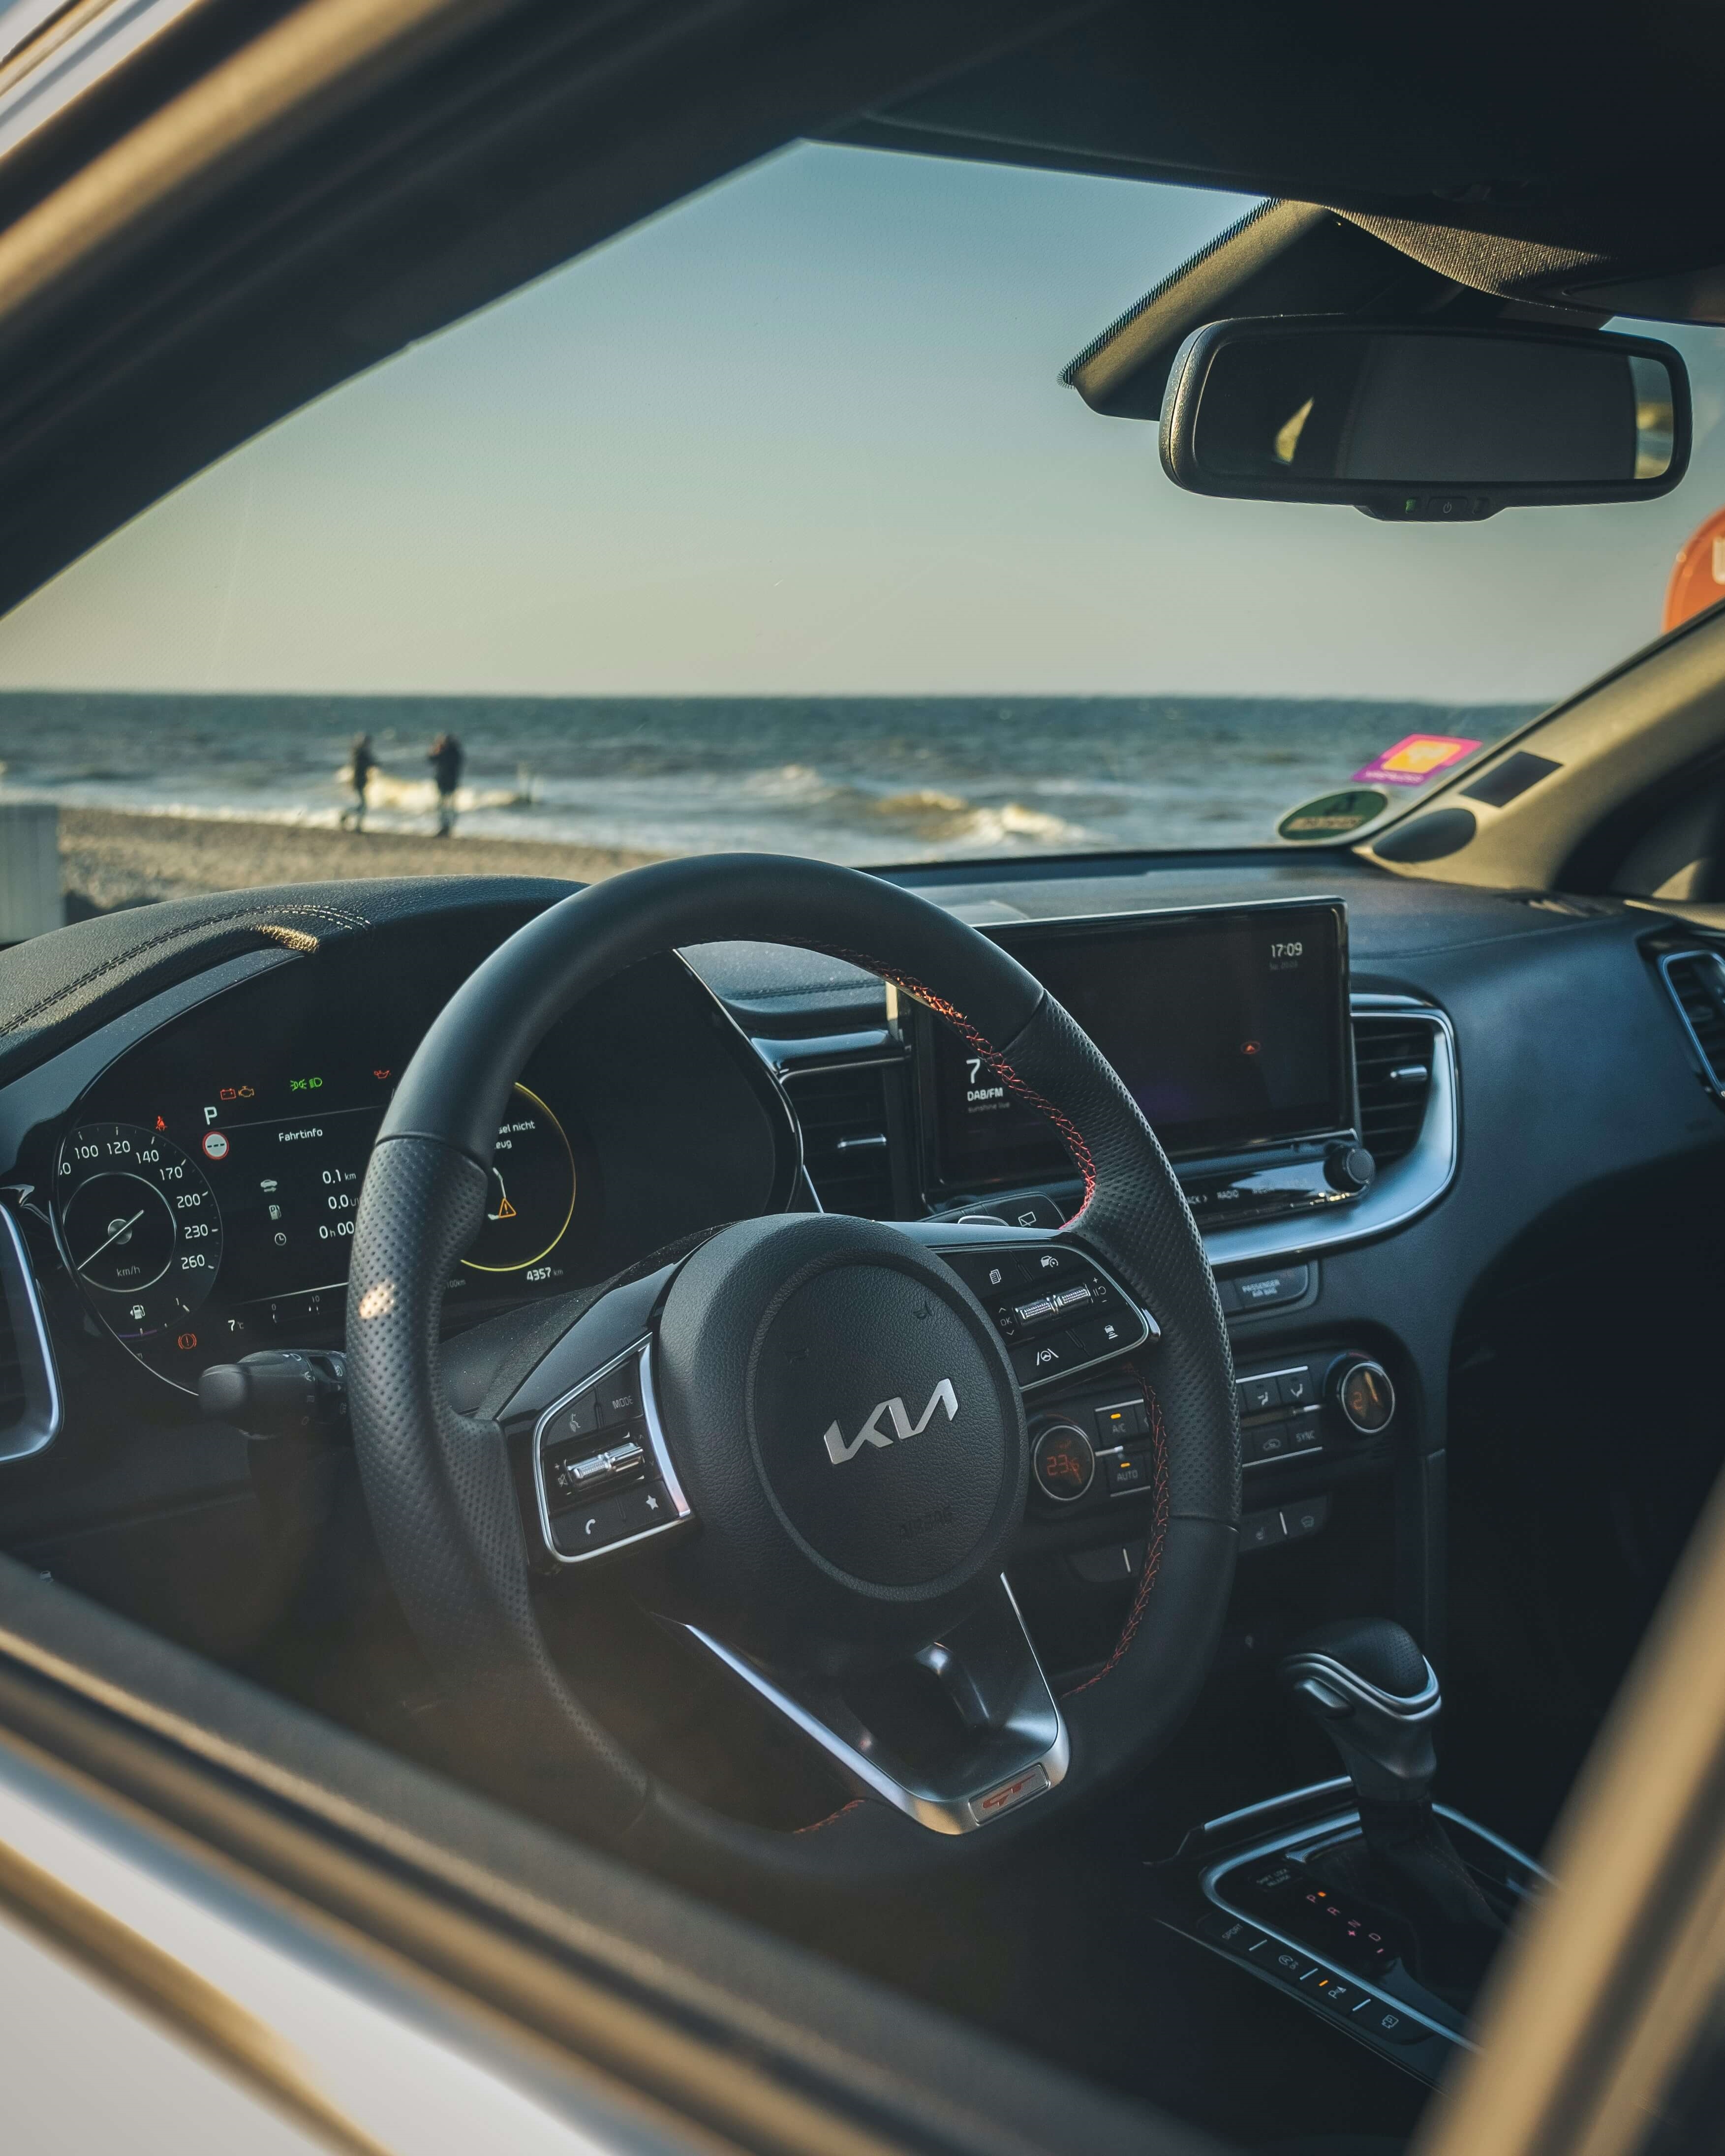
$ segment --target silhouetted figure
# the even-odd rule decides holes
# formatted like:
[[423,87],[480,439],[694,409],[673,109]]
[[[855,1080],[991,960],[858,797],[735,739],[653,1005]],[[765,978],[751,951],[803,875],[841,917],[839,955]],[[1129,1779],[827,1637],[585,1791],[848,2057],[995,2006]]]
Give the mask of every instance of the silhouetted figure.
[[438,793],[438,837],[449,836],[454,826],[456,813],[455,798],[465,763],[465,753],[457,737],[449,732],[439,733],[428,755]]
[[377,763],[369,733],[362,733],[355,737],[352,747],[349,777],[354,797],[353,807],[342,812],[340,821],[345,828],[351,823],[355,831],[362,831],[370,778]]

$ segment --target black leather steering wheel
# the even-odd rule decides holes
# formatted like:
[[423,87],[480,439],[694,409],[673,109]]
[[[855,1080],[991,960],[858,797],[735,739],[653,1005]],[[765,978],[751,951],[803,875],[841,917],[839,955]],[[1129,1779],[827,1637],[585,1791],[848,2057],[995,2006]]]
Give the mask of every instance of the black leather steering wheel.
[[[581,891],[520,929],[451,998],[402,1077],[372,1158],[357,1212],[347,1309],[349,1401],[362,1480],[392,1581],[434,1667],[485,1743],[570,1825],[675,1867],[720,1857],[780,1875],[857,1879],[898,1874],[999,1839],[1149,1757],[1183,1718],[1209,1671],[1232,1578],[1240,1504],[1240,1445],[1228,1341],[1210,1269],[1178,1182],[1136,1104],[1082,1030],[1012,957],[947,912],[881,880],[812,860],[726,855],[653,865]],[[1054,1121],[1085,1183],[1084,1204],[1054,1236],[796,1213],[734,1224],[649,1271],[520,1327],[476,1399],[452,1401],[439,1333],[445,1276],[481,1223],[494,1144],[514,1080],[550,1026],[598,986],[632,963],[692,944],[731,939],[799,944],[855,961],[932,1006],[1012,1090]],[[1161,1329],[1135,1364],[1146,1381],[1155,1490],[1148,1558],[1111,1659],[1060,1700],[1050,1694],[1004,1575],[1026,1508],[1025,1408],[1000,1331],[938,1245],[970,1240],[1054,1266],[1081,1262]],[[725,1819],[649,1774],[594,1717],[546,1645],[535,1602],[565,1567],[602,1560],[606,1575],[673,1621],[847,1768],[858,1799],[794,1835]],[[934,1758],[909,1763],[845,1705],[848,1678],[913,1661],[946,1686],[955,1734]]]

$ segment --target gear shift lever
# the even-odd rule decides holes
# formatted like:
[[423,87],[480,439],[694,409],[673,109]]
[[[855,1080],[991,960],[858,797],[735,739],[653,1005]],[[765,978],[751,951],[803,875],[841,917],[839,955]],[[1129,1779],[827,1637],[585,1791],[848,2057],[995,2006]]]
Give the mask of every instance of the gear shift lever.
[[1433,1732],[1442,1707],[1439,1681],[1411,1636],[1400,1626],[1384,1620],[1358,1620],[1332,1625],[1305,1638],[1280,1666],[1282,1686],[1297,1707],[1321,1724],[1340,1753],[1356,1792],[1369,1876],[1361,1883],[1409,1924],[1415,1943],[1415,1972],[1432,1989],[1466,2005],[1504,1933],[1505,1924],[1460,1857],[1431,1805],[1436,1763]]
[[1309,1635],[1284,1659],[1281,1679],[1298,1707],[1321,1722],[1337,1748],[1360,1798],[1373,1804],[1428,1805],[1436,1766],[1433,1731],[1442,1706],[1438,1679],[1410,1635],[1399,1625],[1384,1620],[1359,1620],[1329,1625]]

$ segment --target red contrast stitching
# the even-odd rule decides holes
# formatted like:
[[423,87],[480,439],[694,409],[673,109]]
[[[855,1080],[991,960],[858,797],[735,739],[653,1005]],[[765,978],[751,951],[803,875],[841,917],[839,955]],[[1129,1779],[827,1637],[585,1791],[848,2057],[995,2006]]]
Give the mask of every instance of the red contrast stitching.
[[1118,1640],[1108,1661],[1088,1679],[1062,1694],[1063,1699],[1076,1697],[1106,1676],[1121,1661],[1132,1644],[1158,1575],[1170,1519],[1170,1500],[1166,1432],[1158,1402],[1153,1390],[1145,1388],[1150,1420],[1153,1460],[1154,1517],[1140,1585]]
[[822,1830],[860,1806],[865,1800],[860,1797],[853,1799],[823,1819],[792,1830],[795,1835],[809,1835]]
[[916,979],[865,954],[824,944],[813,947],[878,974],[921,1002],[954,1028],[978,1056],[1015,1094],[1051,1122],[1078,1168],[1084,1183],[1084,1198],[1078,1210],[1064,1224],[1069,1228],[1077,1223],[1091,1202],[1097,1185],[1097,1173],[1089,1145],[1074,1121],[1018,1074],[995,1046],[957,1007]]

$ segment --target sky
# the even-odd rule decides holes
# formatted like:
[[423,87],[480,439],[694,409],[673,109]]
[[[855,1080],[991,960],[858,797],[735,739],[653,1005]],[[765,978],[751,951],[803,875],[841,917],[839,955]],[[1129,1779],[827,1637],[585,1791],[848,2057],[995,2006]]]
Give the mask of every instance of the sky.
[[1350,509],[1218,501],[1179,493],[1160,471],[1153,424],[1098,418],[1056,377],[1075,352],[1250,202],[1219,193],[819,146],[773,157],[334,392],[193,479],[0,621],[0,686],[451,694],[1276,694],[1537,701],[1563,693],[1656,634],[1673,553],[1725,493],[1725,331],[1677,333],[1695,376],[1697,441],[1690,477],[1662,502],[1507,513],[1470,527],[1385,526]]

